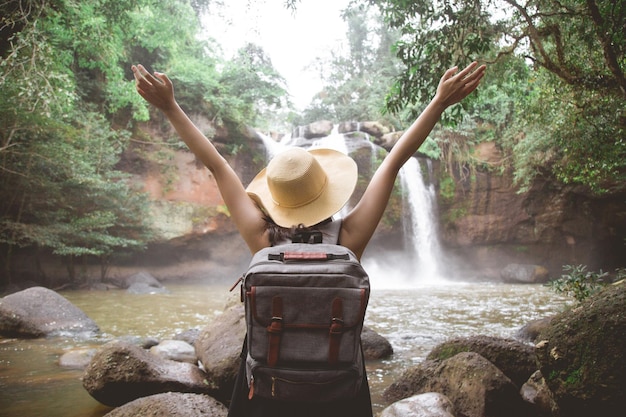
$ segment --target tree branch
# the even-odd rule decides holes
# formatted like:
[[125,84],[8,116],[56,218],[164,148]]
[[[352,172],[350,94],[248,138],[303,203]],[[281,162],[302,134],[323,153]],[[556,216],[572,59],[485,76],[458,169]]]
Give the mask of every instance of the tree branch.
[[603,48],[605,61],[609,69],[615,78],[620,88],[622,95],[626,97],[626,81],[624,74],[619,65],[616,52],[613,47],[611,40],[606,36],[608,31],[604,30],[605,24],[595,0],[586,0],[591,16],[595,24],[596,32],[597,35]]

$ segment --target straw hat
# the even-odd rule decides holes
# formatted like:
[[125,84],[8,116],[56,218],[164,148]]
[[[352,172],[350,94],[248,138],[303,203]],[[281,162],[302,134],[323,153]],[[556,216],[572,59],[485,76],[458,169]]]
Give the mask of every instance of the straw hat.
[[272,219],[278,226],[289,227],[300,225],[312,226],[330,217],[341,209],[349,199],[355,187],[358,176],[357,165],[349,156],[331,149],[315,149],[307,151],[301,148],[294,147],[279,153],[269,163],[252,181],[247,188],[247,192]]

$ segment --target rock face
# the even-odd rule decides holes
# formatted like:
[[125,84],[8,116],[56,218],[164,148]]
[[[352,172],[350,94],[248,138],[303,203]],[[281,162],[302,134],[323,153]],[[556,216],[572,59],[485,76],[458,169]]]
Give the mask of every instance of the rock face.
[[579,417],[593,415],[616,415],[614,411],[622,409],[626,396],[626,356],[623,351],[626,344],[626,284],[612,285],[582,303],[571,311],[560,314],[553,318],[550,325],[540,333],[537,354],[540,369],[563,415],[570,417]]
[[[501,150],[492,142],[483,142],[470,149],[477,164],[459,166],[458,162],[421,160],[423,167],[432,165],[430,178],[436,191],[438,227],[440,242],[446,256],[445,275],[465,279],[476,277],[496,281],[518,282],[518,274],[501,276],[501,272],[508,264],[535,265],[543,268],[540,279],[558,276],[565,264],[586,264],[590,269],[610,271],[623,265],[623,240],[626,235],[626,190],[617,187],[609,194],[597,196],[579,187],[559,184],[547,177],[537,179],[527,192],[519,192],[510,169],[506,168]],[[220,196],[214,179],[205,167],[187,150],[171,150],[172,169],[166,172],[141,156],[144,150],[132,148],[125,151],[120,168],[128,171],[152,198],[151,216],[160,240],[151,244],[149,251],[133,256],[133,265],[138,269],[156,266],[186,265],[177,272],[168,271],[164,279],[192,278],[231,279],[233,273],[246,267],[249,258],[245,243],[238,235]],[[346,135],[344,143],[359,166],[359,183],[349,206],[355,206],[377,164],[393,146],[401,132],[390,132],[377,122],[342,122],[337,129]],[[193,119],[204,131],[215,132],[213,140],[246,185],[267,162],[264,142],[256,132],[230,133],[195,115]],[[404,249],[398,235],[403,233],[401,192],[395,191],[368,249],[369,255]],[[326,120],[299,127],[292,135],[290,146],[310,146],[324,136],[333,134],[335,126]],[[30,251],[18,251],[12,264],[20,276],[38,278]],[[66,280],[64,266],[54,257],[38,261],[44,264],[47,278],[61,282]],[[466,142],[471,139],[450,134],[450,139]],[[234,144],[239,151],[233,154],[229,151]],[[536,274],[529,277],[535,282],[540,277]]]
[[536,343],[539,341],[537,339],[542,331],[543,331],[551,324],[552,317],[545,317],[543,318],[537,319],[530,322],[525,325],[517,331],[515,336],[517,340],[528,342]]
[[167,360],[151,354],[140,347],[119,341],[106,343],[95,355],[85,370],[83,378],[83,386],[92,397],[103,404],[110,406],[119,406],[139,398],[171,391],[187,393],[211,394],[215,389],[214,385],[209,381],[204,373],[195,365]]
[[8,336],[33,337],[50,336],[64,334],[95,333],[99,331],[98,326],[84,312],[54,291],[41,287],[32,287],[22,291],[8,295],[0,300],[0,335]]
[[416,366],[407,370],[403,375],[385,390],[384,397],[389,403],[418,394],[435,392],[445,395],[452,403],[457,416],[470,417],[507,417],[523,416],[524,405],[514,383],[492,363],[477,353],[471,352],[463,352],[442,361],[435,361],[427,360]]
[[105,417],[135,417],[140,416],[163,417],[181,416],[190,417],[226,417],[228,411],[225,406],[209,396],[198,394],[170,393],[162,393],[138,399],[124,405],[106,414]]
[[453,173],[446,184],[451,186],[447,189],[441,188],[438,200],[441,238],[443,244],[451,254],[456,256],[465,269],[482,270],[489,279],[500,280],[499,272],[508,264],[531,264],[544,266],[552,277],[559,276],[564,264],[586,264],[592,270],[608,270],[623,265],[623,240],[626,235],[626,193],[622,190],[609,195],[594,196],[582,189],[571,186],[560,185],[547,179],[537,179],[527,192],[519,193],[510,171],[494,172],[478,167],[471,175],[456,165],[447,170]]

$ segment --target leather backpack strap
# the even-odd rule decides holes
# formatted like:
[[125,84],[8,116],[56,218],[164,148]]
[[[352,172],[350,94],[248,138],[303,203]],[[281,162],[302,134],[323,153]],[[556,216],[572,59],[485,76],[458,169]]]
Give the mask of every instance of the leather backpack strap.
[[280,344],[283,328],[283,302],[281,296],[275,296],[272,300],[272,319],[270,324],[267,328],[268,336],[268,351],[267,362],[269,366],[274,366],[278,363],[280,351]]
[[339,355],[339,351],[344,324],[343,319],[343,300],[337,296],[332,303],[332,317],[329,332],[329,347],[328,360],[329,364],[334,365],[338,364]]

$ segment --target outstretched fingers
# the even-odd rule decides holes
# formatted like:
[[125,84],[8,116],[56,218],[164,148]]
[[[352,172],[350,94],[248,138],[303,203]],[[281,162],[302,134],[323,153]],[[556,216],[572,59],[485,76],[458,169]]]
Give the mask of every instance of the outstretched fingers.
[[478,66],[478,62],[473,62],[460,71],[455,67],[448,69],[444,74],[439,85],[436,97],[440,103],[447,107],[460,101],[476,89],[485,72],[485,65]]
[[150,74],[141,64],[131,66],[136,83],[136,90],[145,100],[162,110],[165,110],[172,107],[174,103],[173,92],[173,87],[169,78],[164,74],[155,72],[154,74]]

